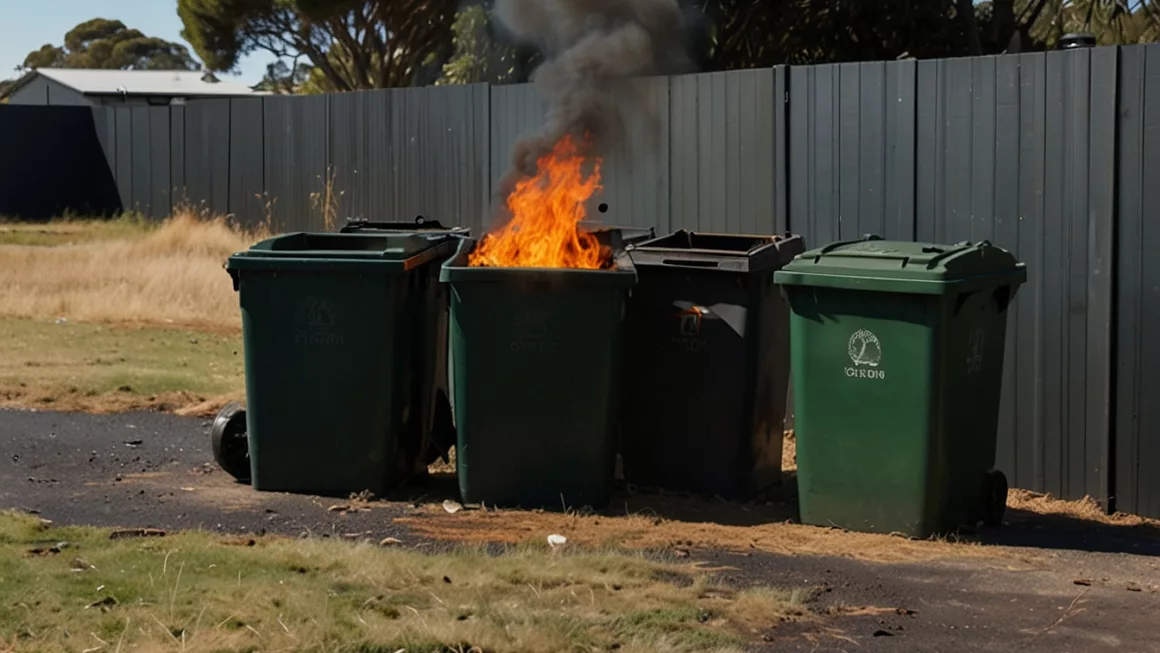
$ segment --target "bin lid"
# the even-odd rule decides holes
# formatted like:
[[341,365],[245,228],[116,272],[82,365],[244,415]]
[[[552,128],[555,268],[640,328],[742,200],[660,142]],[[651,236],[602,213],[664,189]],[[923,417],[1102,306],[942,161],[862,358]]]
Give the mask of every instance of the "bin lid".
[[951,285],[972,284],[984,285],[1021,284],[1026,280],[1026,267],[1008,251],[985,240],[974,242],[965,241],[951,245],[904,241],[887,241],[871,234],[857,240],[835,242],[827,246],[802,253],[775,275],[775,282],[784,285],[818,286],[888,292],[938,294],[945,292]]
[[315,269],[340,267],[346,268],[370,265],[399,264],[400,269],[407,270],[423,264],[440,255],[449,256],[455,251],[456,239],[443,234],[295,232],[272,237],[255,244],[248,250],[234,254],[229,258],[226,266],[228,270],[252,269],[283,270],[296,268]]
[[467,227],[454,226],[450,227],[442,225],[438,220],[429,219],[419,214],[412,222],[400,221],[377,221],[360,218],[348,218],[346,225],[340,229],[340,233],[348,233],[365,232],[369,233],[380,232],[417,232],[421,233],[436,232],[443,232],[469,234],[471,230]]
[[780,268],[804,250],[804,245],[800,236],[789,234],[784,236],[766,235],[744,235],[695,232],[682,229],[665,236],[633,244],[627,249],[636,267],[668,267],[741,272],[761,272]]

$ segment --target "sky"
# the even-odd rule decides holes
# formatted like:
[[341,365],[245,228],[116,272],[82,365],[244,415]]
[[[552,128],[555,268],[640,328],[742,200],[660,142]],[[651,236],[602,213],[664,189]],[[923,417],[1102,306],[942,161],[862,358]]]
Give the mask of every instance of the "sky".
[[[28,53],[47,43],[61,46],[66,32],[80,23],[93,18],[119,19],[128,27],[137,29],[146,35],[158,37],[188,45],[180,36],[182,25],[176,13],[176,0],[0,0],[0,79],[16,77],[15,67],[21,64]],[[252,85],[258,83],[265,73],[265,65],[272,57],[258,53],[240,61],[240,75],[222,77]]]

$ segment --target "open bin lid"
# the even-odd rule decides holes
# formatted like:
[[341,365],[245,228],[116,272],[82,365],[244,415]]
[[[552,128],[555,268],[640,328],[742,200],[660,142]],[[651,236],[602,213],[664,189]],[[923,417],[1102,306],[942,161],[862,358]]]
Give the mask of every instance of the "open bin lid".
[[985,286],[1007,284],[1021,285],[1026,279],[1026,266],[1016,260],[1011,253],[984,240],[973,243],[966,241],[950,245],[902,241],[888,241],[871,234],[857,240],[841,241],[803,253],[774,275],[778,284],[852,289],[885,292],[941,294],[952,285]]
[[641,242],[655,238],[655,227],[637,227],[610,225],[595,221],[582,221],[577,224],[583,231],[595,235],[601,244],[608,246],[615,251],[621,251],[629,245]]
[[427,262],[440,255],[449,255],[454,252],[458,240],[438,234],[296,232],[273,237],[255,244],[248,250],[231,255],[227,263],[227,270],[256,269],[274,270],[279,269],[336,267],[357,267],[363,265],[402,264],[402,269],[411,269]]
[[359,218],[348,218],[346,225],[340,229],[340,233],[385,232],[438,232],[457,233],[467,235],[471,230],[467,227],[448,227],[443,225],[437,220],[428,219],[419,214],[412,222],[400,221],[376,221]]
[[780,268],[804,250],[804,243],[800,236],[788,234],[784,236],[764,235],[742,235],[694,232],[686,230],[678,230],[670,235],[630,245],[628,251],[636,267],[656,266],[678,267],[741,272],[759,272]]

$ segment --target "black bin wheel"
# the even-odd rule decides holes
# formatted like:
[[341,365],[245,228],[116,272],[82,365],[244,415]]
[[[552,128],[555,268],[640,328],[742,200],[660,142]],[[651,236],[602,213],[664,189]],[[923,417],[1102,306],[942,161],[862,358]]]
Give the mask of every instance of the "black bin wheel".
[[220,410],[213,422],[211,429],[211,442],[214,459],[221,468],[237,480],[245,480],[250,478],[250,466],[247,433],[246,410],[236,402],[231,402]]
[[1009,486],[1007,479],[1001,470],[989,470],[984,476],[982,487],[981,521],[988,526],[1001,526],[1005,513]]

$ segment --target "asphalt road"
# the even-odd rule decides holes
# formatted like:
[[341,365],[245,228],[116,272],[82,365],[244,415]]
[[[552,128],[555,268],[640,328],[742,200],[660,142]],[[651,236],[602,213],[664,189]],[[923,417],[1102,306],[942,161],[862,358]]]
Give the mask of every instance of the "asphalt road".
[[[847,558],[698,551],[693,555],[724,567],[727,582],[742,585],[756,583],[801,590],[812,609],[827,616],[806,624],[781,624],[769,630],[763,650],[813,652],[1023,651],[1049,653],[1160,652],[1160,537],[1141,538],[1133,531],[1054,524],[1015,514],[1014,525],[993,536],[997,543],[1011,545],[1016,554],[987,563],[950,561],[916,564],[874,564]],[[343,512],[332,509],[345,503],[341,499],[255,492],[231,479],[213,464],[208,437],[209,421],[151,413],[94,416],[40,412],[0,411],[0,507],[33,512],[56,523],[164,529],[202,529],[239,535],[268,533],[359,539],[397,537],[407,545],[432,546],[393,522],[394,518],[416,512],[423,495],[376,503],[367,512]],[[448,488],[436,488],[430,494],[441,498]]]

